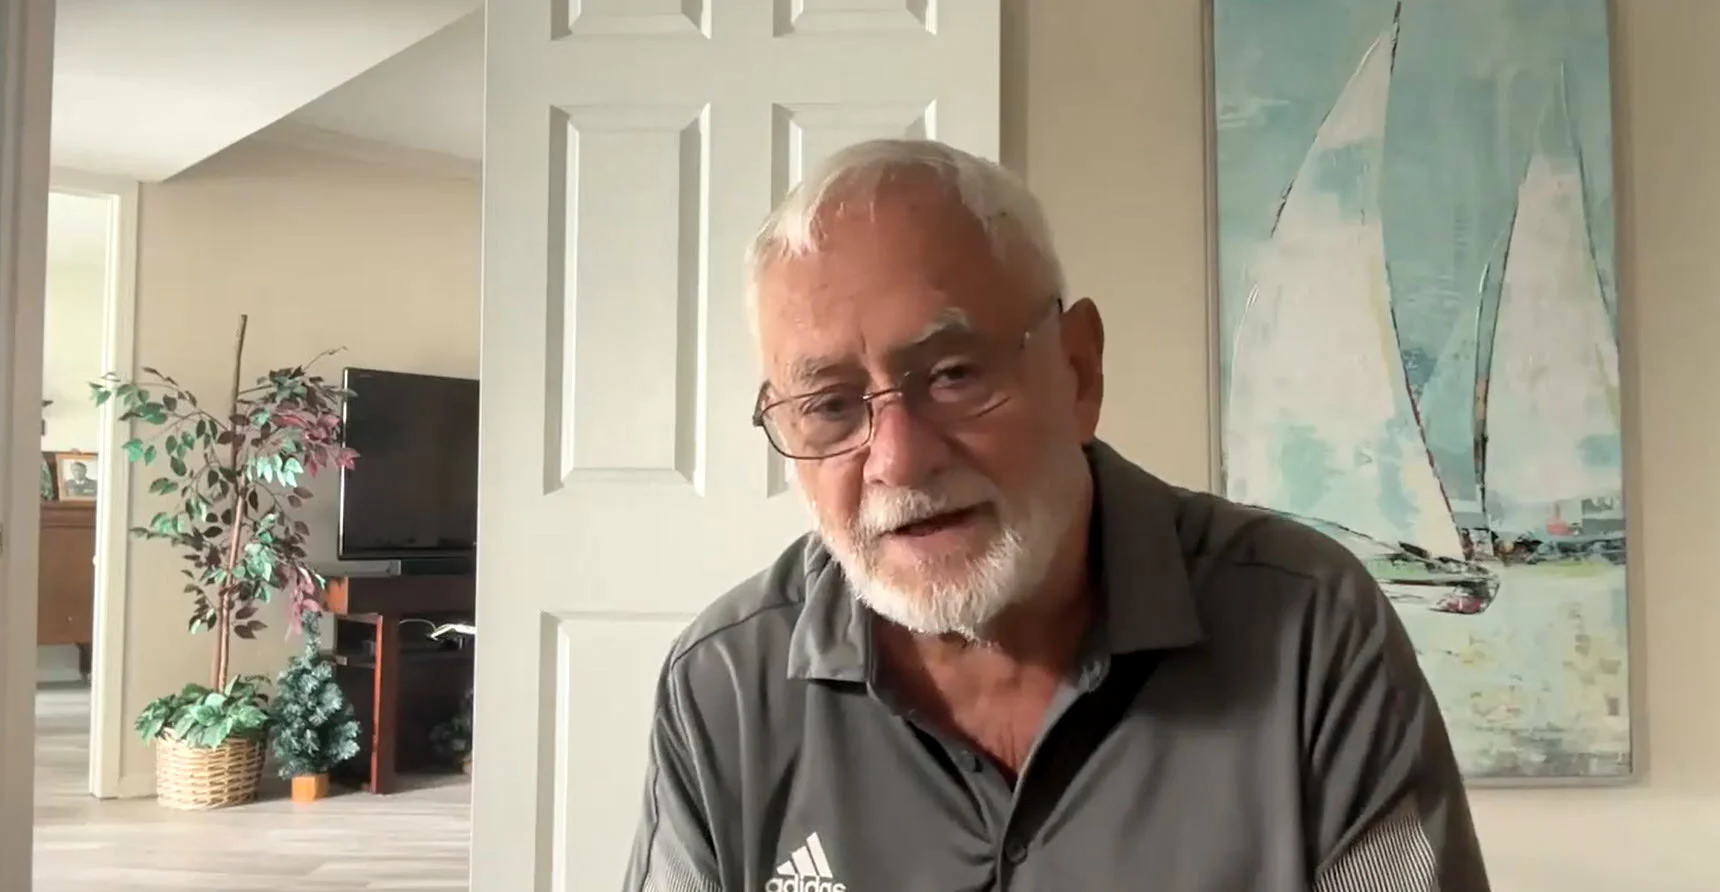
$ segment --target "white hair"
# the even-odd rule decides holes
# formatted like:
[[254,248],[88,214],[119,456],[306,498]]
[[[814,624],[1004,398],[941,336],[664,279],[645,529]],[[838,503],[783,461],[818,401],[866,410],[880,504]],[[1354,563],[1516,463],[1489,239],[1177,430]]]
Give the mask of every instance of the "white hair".
[[927,173],[955,193],[963,207],[983,228],[999,261],[1008,261],[1012,251],[1028,250],[1031,261],[1046,279],[1045,285],[1061,296],[1065,287],[1063,271],[1039,201],[1020,179],[1000,165],[938,141],[921,139],[878,139],[853,144],[835,152],[803,176],[766,219],[748,249],[746,259],[748,309],[756,318],[758,281],[764,267],[773,261],[815,253],[823,247],[820,219],[854,203],[869,203],[900,174]]

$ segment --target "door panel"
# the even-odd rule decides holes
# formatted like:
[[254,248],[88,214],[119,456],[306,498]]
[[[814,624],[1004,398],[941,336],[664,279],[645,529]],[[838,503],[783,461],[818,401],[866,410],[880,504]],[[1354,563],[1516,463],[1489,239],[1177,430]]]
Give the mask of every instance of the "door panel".
[[488,4],[479,583],[474,812],[473,888],[481,891],[617,889],[640,807],[647,728],[655,679],[670,639],[706,604],[768,561],[809,523],[785,468],[749,420],[759,378],[743,294],[743,255],[755,228],[806,167],[837,147],[872,136],[928,135],[995,158],[998,136],[998,13],[996,0],[493,0]]

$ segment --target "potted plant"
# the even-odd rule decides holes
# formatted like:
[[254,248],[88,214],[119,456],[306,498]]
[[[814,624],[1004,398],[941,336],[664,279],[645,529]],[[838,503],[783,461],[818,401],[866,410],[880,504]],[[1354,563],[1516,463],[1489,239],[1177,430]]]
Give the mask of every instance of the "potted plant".
[[139,734],[156,745],[158,799],[166,807],[194,809],[221,807],[254,800],[262,768],[264,739],[270,718],[264,678],[230,674],[232,639],[252,639],[264,625],[255,614],[275,594],[285,594],[295,627],[305,611],[316,611],[324,580],[306,562],[304,540],[309,528],[291,515],[311,495],[299,482],[329,466],[350,467],[355,454],[342,444],[341,408],[349,393],[298,366],[270,371],[249,388],[241,387],[247,317],[240,318],[228,407],[213,413],[173,378],[146,367],[138,380],[122,380],[111,372],[91,387],[97,405],[113,400],[124,406],[118,420],[155,428],[152,435],[129,440],[123,447],[130,462],[151,465],[163,460],[168,472],[149,483],[150,493],[172,497],[173,505],[130,532],[141,538],[166,541],[184,556],[185,593],[191,596],[190,631],[213,631],[215,652],[208,685],[195,683],[146,705],[134,724]]
[[[430,742],[432,750],[438,757],[451,766],[456,766],[464,773],[470,774],[472,769],[473,715],[473,690],[469,687],[464,694],[459,708],[451,718],[434,726],[430,733]],[[462,644],[475,639],[475,626],[469,623],[445,623],[433,629],[428,636],[433,639],[441,639],[450,635],[460,635]]]
[[321,650],[319,614],[308,611],[302,615],[303,653],[294,657],[276,679],[276,695],[272,705],[273,724],[271,742],[279,775],[291,782],[291,797],[294,802],[311,802],[327,795],[329,770],[358,754],[360,725],[343,691],[334,679],[334,665]]
[[434,726],[430,733],[430,744],[433,752],[438,758],[451,767],[458,767],[462,773],[471,773],[473,730],[472,726],[473,692],[469,687],[464,694],[458,711],[449,719]]

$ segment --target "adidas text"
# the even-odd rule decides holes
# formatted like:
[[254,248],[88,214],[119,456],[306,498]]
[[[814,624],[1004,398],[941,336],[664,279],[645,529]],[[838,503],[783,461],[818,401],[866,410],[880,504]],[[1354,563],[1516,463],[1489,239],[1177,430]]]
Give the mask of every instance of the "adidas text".
[[765,882],[765,892],[846,892],[845,884],[831,880],[814,877],[773,877]]

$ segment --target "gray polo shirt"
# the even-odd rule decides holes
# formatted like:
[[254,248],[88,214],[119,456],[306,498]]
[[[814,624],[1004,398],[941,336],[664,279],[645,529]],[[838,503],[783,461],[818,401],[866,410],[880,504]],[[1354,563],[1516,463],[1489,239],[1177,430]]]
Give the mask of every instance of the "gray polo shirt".
[[835,561],[814,535],[800,540],[766,570],[717,600],[673,645],[660,677],[643,816],[624,888],[631,892],[953,892],[957,890],[1169,890],[1173,892],[1425,892],[1486,892],[1489,888],[1462,783],[1435,701],[1396,613],[1356,558],[1335,542],[1304,526],[1214,497],[1171,487],[1099,443],[1088,449],[1097,493],[1093,557],[1102,591],[1102,621],[1014,786],[987,759],[915,720],[874,679],[870,638],[872,615],[854,600]]

